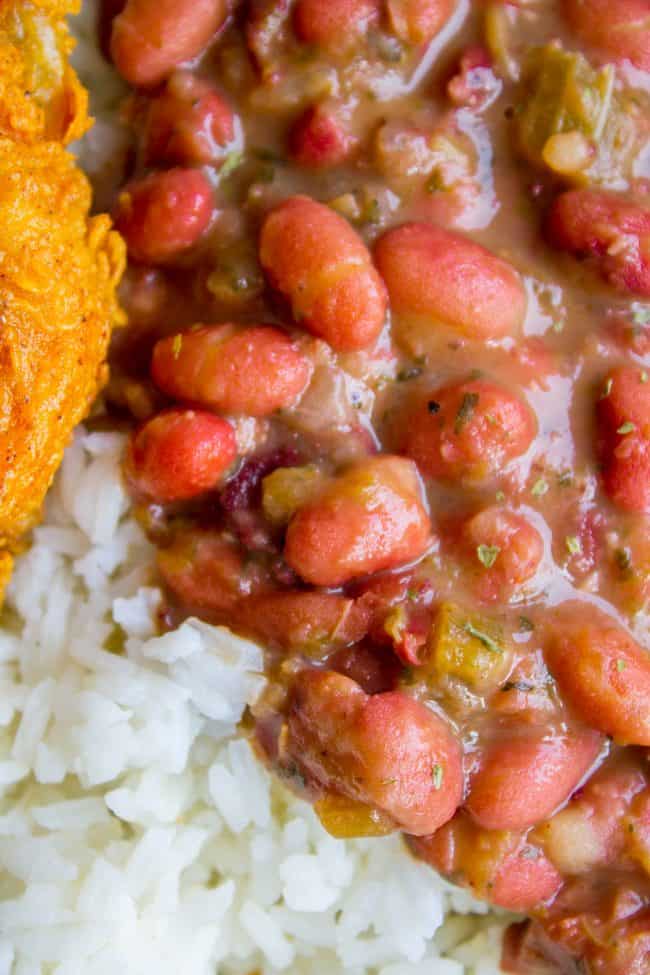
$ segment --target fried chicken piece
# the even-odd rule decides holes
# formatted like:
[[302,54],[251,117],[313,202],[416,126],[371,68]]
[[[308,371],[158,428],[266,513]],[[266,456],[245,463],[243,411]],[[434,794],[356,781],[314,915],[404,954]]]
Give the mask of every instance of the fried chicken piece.
[[87,95],[67,60],[73,42],[62,19],[79,5],[68,0],[0,0],[0,597],[11,570],[11,555],[20,549],[21,538],[36,520],[74,426],[83,419],[106,376],[105,359],[111,326],[121,320],[115,290],[125,263],[124,245],[105,215],[90,217],[91,193],[89,184],[64,146],[88,128]]

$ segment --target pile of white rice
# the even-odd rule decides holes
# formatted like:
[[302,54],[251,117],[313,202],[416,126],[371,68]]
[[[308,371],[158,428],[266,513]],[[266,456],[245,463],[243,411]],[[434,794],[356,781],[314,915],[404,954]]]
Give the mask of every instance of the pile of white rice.
[[339,842],[324,833],[311,809],[274,782],[235,730],[245,705],[260,691],[262,658],[258,647],[224,630],[192,620],[170,635],[155,637],[152,618],[161,594],[150,586],[151,550],[130,515],[118,468],[123,438],[112,434],[88,434],[81,430],[68,453],[31,548],[18,562],[0,630],[0,972],[17,975],[115,975],[116,971],[141,975],[274,972],[401,975],[494,975],[498,970],[499,926],[466,914],[483,909],[405,853],[398,839]]
[[[18,561],[0,626],[0,975],[273,975],[497,975],[502,925],[479,904],[406,855],[398,837],[341,843],[326,835],[309,806],[290,795],[260,765],[235,729],[243,711],[262,687],[260,648],[222,629],[191,620],[174,633],[156,637],[153,619],[161,595],[151,583],[152,552],[130,514],[119,471],[122,437],[79,431],[67,455],[30,550]],[[85,64],[92,64],[93,50],[84,51]]]

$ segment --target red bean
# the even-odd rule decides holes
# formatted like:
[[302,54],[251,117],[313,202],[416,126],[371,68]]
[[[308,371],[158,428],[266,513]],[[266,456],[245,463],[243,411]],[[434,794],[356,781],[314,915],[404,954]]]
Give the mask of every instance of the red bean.
[[563,884],[561,875],[538,846],[526,842],[525,835],[482,830],[460,811],[432,836],[410,839],[409,843],[414,853],[445,876],[470,888],[474,894],[508,910],[529,911],[551,899]]
[[647,0],[617,0],[616,4],[607,0],[566,0],[561,8],[570,25],[584,42],[603,52],[607,57],[619,61],[628,60],[638,68],[650,72],[650,12]]
[[334,480],[315,501],[299,510],[291,520],[286,536],[285,559],[304,580],[314,585],[330,587],[340,586],[356,577],[391,568],[416,560],[425,552],[431,541],[430,519],[423,505],[421,490],[415,466],[405,459],[383,455],[357,464]]
[[125,460],[125,476],[136,494],[163,503],[191,498],[214,488],[236,458],[236,439],[232,426],[224,420],[212,414],[193,410],[173,409],[159,414],[148,421],[131,436]]
[[[545,651],[548,665],[565,699],[587,723],[626,744],[650,746],[650,654],[613,621],[589,607],[589,620],[582,604],[575,604],[559,617],[557,626]],[[574,612],[577,619],[570,619]]]
[[297,35],[304,42],[335,51],[346,50],[366,34],[369,27],[378,22],[381,10],[379,0],[298,0],[295,10],[294,23]]
[[304,196],[296,196],[287,200],[270,212],[263,225],[260,242],[260,259],[272,285],[290,301],[294,319],[312,333],[325,339],[334,348],[341,351],[362,349],[375,342],[384,325],[387,302],[385,287],[373,265],[365,244],[345,220],[326,206]]
[[585,874],[595,868],[619,862],[628,838],[625,817],[634,797],[644,789],[645,778],[638,764],[630,762],[622,765],[606,765],[593,776],[565,808],[536,830],[536,834],[543,843],[546,853],[563,875]]
[[493,880],[489,896],[490,903],[510,911],[527,912],[554,898],[562,885],[562,876],[544,853],[534,846],[524,844],[503,861]]
[[387,0],[387,12],[393,30],[401,40],[413,44],[425,44],[430,42],[442,28],[451,15],[456,5],[456,0]]
[[448,327],[477,340],[494,339],[515,333],[522,327],[526,311],[526,296],[520,277],[511,265],[464,236],[427,223],[408,223],[387,232],[379,239],[375,251],[377,266],[388,288],[393,311],[400,316],[425,319]]
[[212,188],[204,175],[199,170],[176,168],[161,172],[153,172],[142,179],[126,185],[119,196],[114,216],[116,227],[125,239],[130,258],[141,263],[160,264],[170,261],[197,243],[209,225],[214,208]]
[[611,372],[606,379],[596,406],[598,429],[598,450],[601,462],[601,474],[605,491],[612,500],[621,507],[633,511],[650,513],[650,383],[647,372],[639,368],[629,366],[619,368]]
[[421,402],[404,422],[406,433],[402,450],[415,461],[424,475],[437,479],[480,483],[488,481],[501,472],[508,463],[525,453],[535,438],[537,427],[535,416],[526,403],[503,387],[485,380],[475,380],[454,384],[432,391],[425,401]]
[[111,40],[111,54],[116,67],[126,81],[135,86],[150,87],[162,81],[181,63],[194,58],[204,49],[225,21],[228,12],[226,0],[127,0],[124,10],[114,19]]
[[253,326],[241,329],[229,324],[204,327],[159,341],[154,348],[151,369],[154,382],[168,395],[227,413],[265,416],[294,404],[308,383],[311,373],[311,365],[285,333],[271,326]]
[[296,122],[290,133],[290,149],[293,159],[300,165],[312,168],[326,168],[339,165],[345,161],[352,148],[352,140],[334,111],[326,105],[316,105],[307,110]]
[[189,72],[179,70],[169,80],[163,92],[150,101],[144,124],[144,155],[148,164],[163,162],[200,165],[212,163],[225,157],[236,136],[236,121],[232,109],[212,85]]
[[231,623],[233,610],[240,599],[265,590],[266,584],[262,571],[254,563],[245,561],[243,551],[238,544],[215,532],[201,528],[181,531],[170,546],[157,550],[157,565],[164,582],[181,604],[185,612],[195,613],[211,622]]
[[366,635],[368,624],[368,614],[364,607],[353,600],[341,595],[317,592],[292,591],[272,593],[248,599],[242,607],[242,624],[269,645],[317,656],[358,642]]
[[561,193],[554,201],[547,217],[546,230],[551,245],[579,257],[588,257],[602,277],[619,290],[650,298],[650,209],[629,201],[621,195],[590,189],[578,189]]
[[544,545],[540,533],[523,515],[503,507],[494,506],[481,511],[466,522],[463,528],[463,539],[470,563],[478,574],[477,584],[480,597],[489,601],[502,600],[532,579],[538,569],[544,553]]
[[493,744],[483,756],[479,770],[472,779],[466,807],[473,818],[483,828],[491,830],[524,830],[547,818],[570,796],[597,758],[603,743],[602,736],[589,730],[551,735],[539,730],[525,737],[510,736]]
[[294,681],[287,725],[287,753],[311,778],[324,787],[378,808],[392,818],[398,826],[415,835],[431,833],[452,817],[461,800],[463,777],[460,746],[447,723],[423,705],[399,691],[368,696],[354,681],[331,671],[305,670]]

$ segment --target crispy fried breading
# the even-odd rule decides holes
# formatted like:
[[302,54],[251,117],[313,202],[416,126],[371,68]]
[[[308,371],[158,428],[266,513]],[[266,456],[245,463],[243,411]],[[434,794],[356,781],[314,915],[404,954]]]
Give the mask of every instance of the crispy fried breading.
[[22,535],[38,517],[44,496],[59,464],[73,427],[84,417],[105,376],[105,358],[111,325],[120,318],[114,290],[124,267],[124,245],[106,216],[89,217],[91,194],[89,184],[63,146],[87,129],[86,93],[66,60],[72,43],[62,18],[77,5],[63,0],[35,0],[24,2],[0,0],[0,591],[10,572],[9,553],[17,550]]

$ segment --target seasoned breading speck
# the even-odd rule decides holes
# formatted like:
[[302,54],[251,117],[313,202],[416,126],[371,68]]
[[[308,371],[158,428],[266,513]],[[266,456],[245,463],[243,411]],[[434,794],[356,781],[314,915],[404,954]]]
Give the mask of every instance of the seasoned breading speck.
[[105,358],[111,327],[120,317],[115,292],[124,264],[124,246],[105,215],[90,217],[91,192],[89,184],[64,146],[88,128],[87,95],[67,61],[72,42],[62,18],[79,6],[66,0],[35,0],[28,2],[0,0],[0,592],[11,571],[11,554],[19,548],[22,536],[38,517],[45,493],[57,468],[74,426],[82,420],[106,375]]

